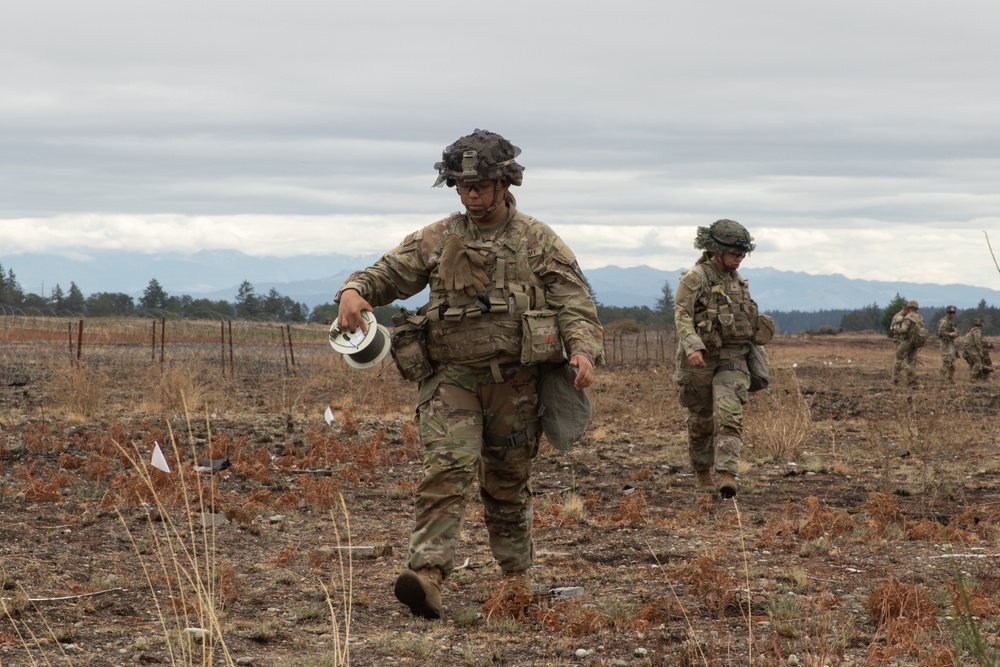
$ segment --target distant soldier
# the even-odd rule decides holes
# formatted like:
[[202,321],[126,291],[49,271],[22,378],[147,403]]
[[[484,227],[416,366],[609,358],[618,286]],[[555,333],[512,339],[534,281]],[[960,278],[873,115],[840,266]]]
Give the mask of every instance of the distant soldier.
[[979,381],[988,381],[993,370],[992,362],[990,358],[988,350],[992,345],[982,338],[982,329],[985,320],[976,318],[964,340],[966,360],[971,365],[971,379]]
[[939,322],[937,328],[937,336],[940,344],[942,363],[940,374],[943,379],[950,383],[954,383],[955,367],[955,359],[959,356],[954,342],[959,334],[954,320],[957,310],[955,306],[950,305],[946,307],[945,315]]
[[892,377],[892,383],[897,386],[900,382],[901,376],[905,376],[905,386],[916,386],[916,359],[918,350],[926,343],[928,329],[922,317],[919,313],[919,305],[917,301],[911,299],[896,317],[902,316],[897,323],[895,318],[891,329],[896,346]]

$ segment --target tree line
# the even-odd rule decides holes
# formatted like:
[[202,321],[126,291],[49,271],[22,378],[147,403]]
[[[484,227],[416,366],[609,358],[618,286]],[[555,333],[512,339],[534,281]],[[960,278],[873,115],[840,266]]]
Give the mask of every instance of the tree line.
[[0,264],[0,305],[6,314],[19,312],[27,314],[76,317],[142,316],[217,319],[256,319],[286,322],[306,322],[312,314],[306,303],[299,303],[271,288],[266,295],[259,295],[249,281],[244,280],[240,285],[233,301],[194,298],[189,295],[169,295],[156,278],[151,279],[138,299],[122,292],[99,292],[86,296],[73,281],[65,291],[58,283],[47,296],[24,292],[12,269],[5,272]]
[[[299,303],[271,288],[266,295],[259,295],[249,281],[243,280],[232,301],[169,295],[154,277],[137,300],[123,292],[98,292],[85,297],[74,281],[65,292],[58,283],[47,297],[23,291],[12,269],[5,271],[0,264],[0,307],[44,315],[100,317],[145,315],[213,319],[264,319],[285,322],[310,322],[331,323],[337,318],[337,304],[319,304],[311,310],[305,303]],[[885,307],[875,303],[856,309],[834,309],[814,311],[764,311],[774,319],[778,333],[812,332],[818,334],[871,331],[886,333],[892,318],[908,300],[898,293]],[[669,330],[674,328],[674,296],[670,283],[666,280],[655,306],[608,306],[601,303],[597,294],[592,291],[600,321],[606,325],[616,323],[617,330]],[[983,299],[976,308],[960,310],[954,319],[960,331],[966,332],[974,319],[984,319],[984,335],[1000,334],[1000,309],[987,305]],[[932,332],[944,314],[945,305],[920,309]],[[377,320],[388,327],[399,307],[393,304],[374,309]]]

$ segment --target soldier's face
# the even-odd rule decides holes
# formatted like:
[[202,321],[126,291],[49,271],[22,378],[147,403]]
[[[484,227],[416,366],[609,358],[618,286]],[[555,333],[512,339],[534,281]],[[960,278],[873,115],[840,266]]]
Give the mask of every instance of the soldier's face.
[[499,220],[505,213],[504,207],[496,207],[493,211],[487,212],[495,203],[503,201],[504,195],[509,186],[501,185],[498,181],[485,180],[468,183],[457,183],[456,188],[469,217],[476,222],[487,226]]
[[724,268],[728,271],[734,271],[738,269],[746,254],[747,253],[739,251],[733,252],[727,251],[722,254],[721,261]]

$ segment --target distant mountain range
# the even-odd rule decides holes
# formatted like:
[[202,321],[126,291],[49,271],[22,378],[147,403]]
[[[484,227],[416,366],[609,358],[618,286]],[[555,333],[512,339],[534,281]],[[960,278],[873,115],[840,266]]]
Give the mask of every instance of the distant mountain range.
[[[12,269],[24,291],[47,296],[58,283],[65,292],[73,281],[86,296],[96,292],[122,292],[138,298],[154,277],[170,295],[188,294],[195,298],[234,300],[241,281],[250,281],[258,295],[264,295],[273,287],[282,295],[312,307],[329,302],[348,274],[373,262],[378,256],[327,255],[286,258],[250,256],[237,251],[204,251],[188,255],[143,253],[102,250],[82,253],[76,259],[52,254],[0,255],[4,273]],[[961,308],[975,307],[982,299],[991,305],[1000,305],[1000,290],[960,284],[945,285],[851,279],[841,275],[818,275],[767,268],[749,268],[740,272],[750,281],[753,296],[764,311],[814,311],[859,308],[875,303],[884,307],[898,294],[927,306],[955,305]],[[655,306],[666,282],[675,291],[682,270],[665,271],[645,266],[629,267],[607,266],[598,268],[583,267],[599,302],[607,306]],[[415,305],[424,302],[420,295],[410,300]]]

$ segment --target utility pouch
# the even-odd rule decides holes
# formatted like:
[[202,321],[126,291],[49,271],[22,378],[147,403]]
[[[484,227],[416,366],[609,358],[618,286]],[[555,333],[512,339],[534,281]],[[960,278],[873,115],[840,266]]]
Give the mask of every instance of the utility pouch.
[[433,372],[427,350],[427,320],[425,316],[403,309],[392,318],[394,329],[391,338],[390,352],[402,377],[408,381],[419,382],[430,376]]
[[758,315],[755,328],[751,342],[757,345],[765,345],[770,342],[774,335],[775,329],[775,325],[773,320],[770,316],[764,315]]
[[557,312],[547,310],[530,310],[522,314],[522,341],[520,361],[522,365],[534,365],[542,363],[556,363],[564,360],[563,346],[558,324]]
[[723,343],[728,343],[740,341],[749,341],[754,334],[754,329],[749,317],[738,305],[724,304],[720,306],[718,318],[720,326],[720,332]]

